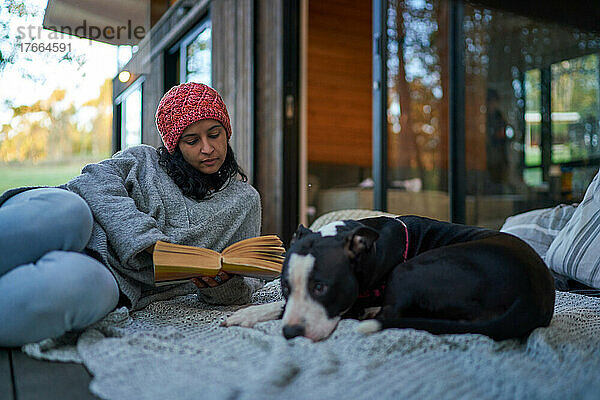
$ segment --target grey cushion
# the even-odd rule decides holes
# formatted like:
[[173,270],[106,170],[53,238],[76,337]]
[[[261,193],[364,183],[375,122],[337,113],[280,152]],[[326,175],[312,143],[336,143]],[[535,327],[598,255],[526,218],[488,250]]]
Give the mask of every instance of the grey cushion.
[[600,288],[600,170],[589,186],[581,203],[565,226],[558,234],[548,249],[545,260],[549,267],[558,273],[595,288]]
[[567,223],[575,212],[576,205],[568,205],[562,204],[552,208],[539,209],[520,214],[507,218],[500,231],[512,234],[520,238],[530,245],[543,259],[549,247],[560,231]]

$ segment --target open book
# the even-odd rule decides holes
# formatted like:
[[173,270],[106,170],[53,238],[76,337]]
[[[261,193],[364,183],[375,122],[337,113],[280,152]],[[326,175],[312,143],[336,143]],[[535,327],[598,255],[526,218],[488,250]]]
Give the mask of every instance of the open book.
[[233,244],[224,249],[221,253],[209,249],[192,246],[181,245],[158,241],[155,245],[153,253],[155,286],[185,282],[191,278],[201,276],[216,276],[220,269],[228,273],[265,279],[272,279],[280,276],[285,251],[279,238],[275,235],[266,235],[246,239]]

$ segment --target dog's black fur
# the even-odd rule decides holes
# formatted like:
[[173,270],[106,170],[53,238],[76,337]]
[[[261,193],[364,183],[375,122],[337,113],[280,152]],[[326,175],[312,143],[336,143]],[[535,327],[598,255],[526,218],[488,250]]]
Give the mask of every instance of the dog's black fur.
[[[376,328],[415,328],[438,334],[463,333],[478,333],[500,340],[528,335],[535,328],[549,325],[553,314],[555,294],[553,277],[537,253],[523,241],[511,235],[481,228],[448,223],[415,216],[405,216],[396,218],[381,217],[344,221],[324,231],[313,232],[300,226],[286,255],[282,271],[282,292],[286,300],[284,311],[270,315],[275,318],[283,313],[284,335],[288,338],[304,335],[318,341],[329,335],[341,317],[361,318],[373,307],[381,307],[374,317]],[[232,319],[230,325],[245,325]],[[265,319],[257,318],[246,327]]]

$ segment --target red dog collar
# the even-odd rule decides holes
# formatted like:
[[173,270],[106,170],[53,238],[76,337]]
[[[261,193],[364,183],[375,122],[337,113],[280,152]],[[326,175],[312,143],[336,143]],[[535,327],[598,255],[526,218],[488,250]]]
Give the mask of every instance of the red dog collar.
[[358,297],[360,300],[361,298],[382,297],[384,294],[385,288],[385,284],[382,284],[382,285],[376,288],[366,290],[360,293]]

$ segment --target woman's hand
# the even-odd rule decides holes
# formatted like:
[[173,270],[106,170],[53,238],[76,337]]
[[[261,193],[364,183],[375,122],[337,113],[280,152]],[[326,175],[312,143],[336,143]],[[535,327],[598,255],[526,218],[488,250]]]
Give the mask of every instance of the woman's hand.
[[232,277],[224,271],[220,271],[215,277],[202,276],[197,278],[192,278],[191,280],[198,288],[215,287],[221,285],[227,281]]

